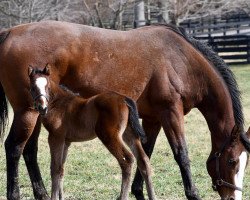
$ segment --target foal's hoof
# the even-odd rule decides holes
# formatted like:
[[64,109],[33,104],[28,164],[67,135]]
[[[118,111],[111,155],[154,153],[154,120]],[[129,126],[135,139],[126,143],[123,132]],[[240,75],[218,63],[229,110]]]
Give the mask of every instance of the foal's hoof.
[[51,198],[47,195],[44,196],[36,197],[36,200],[51,200]]

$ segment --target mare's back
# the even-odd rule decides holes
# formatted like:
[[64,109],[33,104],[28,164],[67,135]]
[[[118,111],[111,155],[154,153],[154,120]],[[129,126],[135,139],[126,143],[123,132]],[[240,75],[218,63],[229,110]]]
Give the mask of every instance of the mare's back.
[[[181,35],[164,26],[150,26],[128,31],[115,31],[65,22],[47,21],[35,23],[17,26],[9,30],[11,31],[2,52],[7,60],[23,60],[15,65],[9,63],[5,64],[6,69],[16,68],[16,65],[25,64],[19,68],[27,68],[26,63],[36,66],[44,66],[46,63],[57,64],[58,74],[62,76],[66,75],[62,82],[66,85],[71,85],[71,89],[78,91],[80,90],[79,85],[90,87],[95,86],[87,96],[93,95],[97,91],[113,90],[131,97],[135,99],[140,96],[146,85],[152,78],[163,79],[163,83],[167,84],[172,82],[176,85],[180,85],[184,82],[188,82],[190,70],[197,69],[201,66],[204,59]],[[7,76],[8,70],[5,71]],[[22,77],[15,77],[20,79]]]

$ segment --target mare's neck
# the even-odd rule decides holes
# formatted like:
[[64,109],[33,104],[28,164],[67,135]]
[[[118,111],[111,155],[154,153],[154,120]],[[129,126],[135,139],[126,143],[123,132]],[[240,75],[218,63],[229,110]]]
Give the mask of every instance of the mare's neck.
[[220,149],[225,140],[230,137],[233,128],[235,124],[234,113],[233,109],[232,100],[228,89],[222,78],[216,73],[211,79],[206,93],[203,98],[198,107],[198,108],[202,113],[205,118],[209,128],[211,135],[212,149],[216,150]]

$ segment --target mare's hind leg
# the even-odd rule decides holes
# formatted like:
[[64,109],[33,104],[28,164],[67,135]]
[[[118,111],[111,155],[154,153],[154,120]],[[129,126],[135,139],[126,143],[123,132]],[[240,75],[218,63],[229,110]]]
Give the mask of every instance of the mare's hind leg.
[[193,182],[191,177],[190,162],[184,134],[184,121],[183,106],[181,102],[173,105],[169,105],[168,109],[163,112],[161,116],[162,124],[163,127],[174,155],[174,157],[179,166],[181,173],[183,181],[185,192],[187,199],[192,200],[199,200],[201,199],[198,194],[198,191],[195,186]]
[[[155,142],[161,127],[161,124],[152,120],[143,120],[142,123],[143,128],[147,136],[147,142],[144,144],[142,144],[144,150],[148,157],[150,158],[152,154],[154,148]],[[141,174],[138,168],[137,168],[134,180],[132,186],[132,192],[135,196],[137,200],[143,200],[145,199],[143,193],[143,179]]]
[[151,168],[148,156],[146,154],[144,151],[139,138],[134,135],[137,133],[133,133],[132,129],[129,127],[128,127],[123,135],[124,140],[128,145],[132,151],[137,161],[137,165],[139,169],[140,173],[145,181],[148,195],[149,199],[152,200],[156,199],[155,196],[155,194],[152,182],[151,172]]
[[10,200],[19,200],[20,198],[18,182],[18,168],[19,160],[23,151],[25,145],[27,141],[32,133],[36,123],[38,115],[36,111],[30,110],[24,110],[26,111],[15,112],[13,122],[11,127],[10,132],[5,142],[6,157],[7,167],[7,199]]
[[37,121],[36,125],[32,134],[24,148],[23,152],[23,156],[25,160],[26,166],[28,170],[32,185],[35,199],[42,200],[48,200],[50,199],[48,195],[42,180],[41,176],[40,171],[37,160],[38,143],[38,139],[40,132],[41,127],[41,123],[40,116]]
[[128,200],[129,189],[131,177],[133,161],[133,156],[126,148],[122,141],[121,136],[118,135],[117,130],[118,129],[109,129],[99,124],[96,129],[96,132],[98,137],[107,148],[110,152],[117,160],[121,168],[122,172],[122,183],[120,195],[119,200]]

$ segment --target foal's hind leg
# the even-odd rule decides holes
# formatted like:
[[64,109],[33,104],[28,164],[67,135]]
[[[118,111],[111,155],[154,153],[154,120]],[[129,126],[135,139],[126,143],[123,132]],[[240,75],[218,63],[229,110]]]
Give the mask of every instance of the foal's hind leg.
[[122,183],[120,195],[119,200],[126,200],[128,199],[129,189],[131,177],[133,161],[133,156],[126,148],[122,141],[121,136],[119,136],[116,129],[112,130],[112,129],[108,130],[108,129],[100,125],[99,125],[96,131],[98,137],[107,148],[110,152],[117,160],[121,168],[122,172]]
[[161,117],[162,121],[162,125],[174,155],[174,157],[179,166],[181,173],[183,181],[185,192],[187,199],[192,200],[199,200],[201,199],[198,194],[198,191],[195,186],[193,182],[191,177],[190,162],[188,155],[188,152],[185,140],[184,131],[184,120],[183,107],[181,102],[170,106],[170,104],[168,109],[163,112],[162,113]]
[[36,123],[38,115],[37,112],[30,110],[23,110],[18,112],[14,112],[14,117],[10,132],[5,142],[6,157],[7,163],[7,199],[10,200],[19,200],[20,198],[18,183],[18,166],[20,157],[23,151],[23,149],[27,141],[32,133]]
[[[144,144],[142,144],[144,150],[148,157],[150,158],[152,154],[154,148],[155,142],[161,127],[161,124],[158,122],[151,120],[143,120],[142,123],[142,125],[147,137],[147,142]],[[135,196],[137,200],[143,200],[145,199],[143,193],[143,178],[137,166],[135,177],[132,186],[132,192]]]
[[156,199],[155,196],[154,188],[153,187],[151,173],[151,169],[149,159],[145,152],[144,151],[139,138],[135,136],[135,132],[134,134],[130,127],[128,127],[125,132],[123,136],[123,137],[125,141],[128,145],[132,151],[137,161],[137,165],[139,169],[140,173],[145,181],[149,200],[153,200]]
[[26,166],[28,170],[32,185],[33,189],[33,194],[34,192],[35,199],[42,200],[48,200],[50,199],[48,195],[42,180],[38,164],[37,159],[38,143],[38,139],[40,132],[41,126],[41,122],[39,117],[33,132],[26,145],[25,146],[23,153],[23,156],[25,160]]

